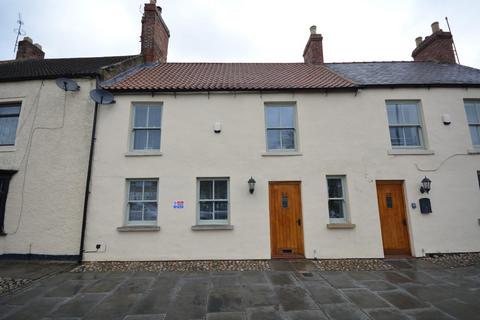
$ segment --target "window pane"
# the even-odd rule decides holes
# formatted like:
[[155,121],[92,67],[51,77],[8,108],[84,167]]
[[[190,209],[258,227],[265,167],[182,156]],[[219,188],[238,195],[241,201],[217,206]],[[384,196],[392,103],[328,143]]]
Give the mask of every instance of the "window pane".
[[274,150],[281,149],[281,144],[280,140],[281,134],[281,130],[267,130],[267,144],[268,150]]
[[14,145],[15,143],[16,133],[18,121],[18,117],[8,117],[4,118],[0,118],[0,145]]
[[157,218],[157,203],[155,202],[148,202],[144,203],[144,220],[147,221],[155,221]]
[[144,200],[156,200],[157,198],[157,181],[144,181]]
[[416,127],[404,127],[403,129],[405,140],[405,145],[408,146],[419,146],[421,145],[419,136],[420,132],[420,128]]
[[344,201],[342,200],[329,200],[328,204],[329,206],[329,217],[334,219],[345,218],[344,209]]
[[215,180],[215,191],[215,199],[227,199],[227,181],[225,180]]
[[295,149],[295,145],[294,130],[292,129],[290,130],[281,130],[282,145],[282,149]]
[[418,109],[416,104],[406,104],[398,106],[401,108],[402,112],[401,123],[406,124],[419,124]]
[[161,107],[159,106],[151,106],[150,108],[149,106],[148,125],[150,127],[160,127],[161,125]]
[[129,196],[129,200],[142,200],[143,185],[143,181],[130,181]]
[[282,128],[292,128],[296,127],[294,125],[295,120],[294,117],[294,108],[292,107],[281,107],[281,122],[280,124]]
[[474,145],[480,145],[480,126],[470,126],[470,131],[472,139],[473,146]]
[[135,107],[134,116],[135,116],[134,123],[134,127],[147,127],[147,117],[148,107],[146,106],[137,106]]
[[399,146],[403,145],[403,135],[400,127],[391,127],[390,130],[390,134],[391,142],[392,146]]
[[134,133],[134,142],[133,149],[136,150],[142,150],[146,149],[147,141],[147,130],[134,130],[133,135]]
[[200,215],[200,220],[213,220],[213,202],[201,202],[199,203]]
[[279,107],[271,107],[271,106],[266,108],[266,122],[267,128],[277,128],[281,127],[281,108]]
[[328,192],[329,198],[343,198],[343,194],[342,181],[340,178],[329,178],[327,179],[328,187]]
[[209,180],[210,181],[200,181],[200,199],[213,199],[213,181]]
[[387,115],[389,124],[398,124],[399,118],[398,110],[397,105],[393,104],[389,104],[388,106],[387,104]]
[[19,115],[20,111],[20,106],[0,106],[0,115]]
[[476,107],[474,103],[466,103],[465,106],[468,122],[469,124],[480,123],[480,118],[479,120],[480,115],[477,112]]
[[142,203],[129,203],[129,215],[128,217],[129,221],[141,221],[142,219],[142,213],[143,207]]
[[148,145],[147,149],[160,149],[160,134],[161,134],[160,130],[146,130],[148,133]]
[[216,201],[215,204],[215,219],[220,220],[227,220],[228,218],[228,202],[226,201]]

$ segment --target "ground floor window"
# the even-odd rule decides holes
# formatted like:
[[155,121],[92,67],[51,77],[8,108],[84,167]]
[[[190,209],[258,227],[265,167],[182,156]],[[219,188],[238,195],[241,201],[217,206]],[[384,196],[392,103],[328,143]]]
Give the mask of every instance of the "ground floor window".
[[327,176],[328,199],[328,203],[329,217],[330,223],[347,223],[347,209],[346,194],[345,190],[346,180],[345,176]]
[[198,210],[197,219],[198,224],[228,224],[229,220],[229,178],[198,178],[197,185]]
[[127,224],[157,224],[158,191],[158,179],[130,179],[127,181],[128,189],[127,220]]

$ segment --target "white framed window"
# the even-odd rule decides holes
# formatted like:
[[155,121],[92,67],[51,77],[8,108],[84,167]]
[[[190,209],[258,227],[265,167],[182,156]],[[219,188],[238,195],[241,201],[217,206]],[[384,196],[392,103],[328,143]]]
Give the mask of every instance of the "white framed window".
[[14,103],[0,104],[0,146],[10,146],[15,145],[16,135],[20,112],[21,107],[21,103]]
[[266,104],[265,109],[266,139],[267,151],[297,151],[296,122],[296,107],[292,104]]
[[126,221],[128,225],[157,225],[158,199],[158,179],[127,179],[128,192],[127,215]]
[[150,104],[141,103],[133,105],[133,115],[131,143],[131,150],[135,151],[150,150],[160,150],[161,134],[162,104]]
[[387,101],[387,112],[390,135],[390,137],[392,148],[424,148],[424,140],[423,136],[421,116],[418,102],[414,101]]
[[327,176],[328,202],[329,217],[330,223],[348,223],[348,210],[346,192],[346,176]]
[[470,132],[472,140],[472,144],[476,147],[480,147],[480,100],[476,101],[465,101],[465,109]]
[[200,224],[229,224],[229,178],[198,178],[197,181],[198,216],[197,223]]

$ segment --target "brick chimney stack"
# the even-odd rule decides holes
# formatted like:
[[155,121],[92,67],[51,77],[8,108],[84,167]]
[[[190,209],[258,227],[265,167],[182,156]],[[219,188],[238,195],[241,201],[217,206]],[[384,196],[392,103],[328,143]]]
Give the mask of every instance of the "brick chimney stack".
[[323,38],[321,34],[316,34],[316,26],[310,26],[310,36],[304,50],[303,56],[304,58],[304,62],[310,64],[320,64],[324,62],[323,57],[323,47],[322,42]]
[[456,62],[453,46],[453,38],[451,33],[443,31],[439,26],[438,21],[431,24],[432,30],[432,34],[428,36],[422,41],[422,37],[418,37],[415,39],[416,47],[413,51],[412,54],[414,61],[430,61],[440,63],[446,63],[455,64]]
[[150,3],[146,3],[144,6],[144,13],[142,19],[141,48],[141,53],[143,56],[145,62],[160,62],[164,63],[167,59],[168,45],[170,34],[169,30],[161,16],[162,9],[156,5],[156,0],[150,0]]
[[16,60],[39,59],[39,60],[44,59],[45,54],[42,50],[42,46],[36,43],[34,45],[32,39],[28,37],[24,37],[24,39],[18,42],[18,46],[17,51]]

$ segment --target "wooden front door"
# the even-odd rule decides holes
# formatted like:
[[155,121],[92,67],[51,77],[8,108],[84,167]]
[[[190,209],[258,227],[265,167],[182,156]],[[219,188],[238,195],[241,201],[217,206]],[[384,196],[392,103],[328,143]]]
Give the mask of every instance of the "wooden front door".
[[269,189],[270,219],[271,253],[272,258],[304,258],[303,225],[301,205],[300,182],[269,182]]
[[377,181],[377,194],[380,217],[382,237],[384,252],[385,255],[411,255],[408,227],[406,216],[406,211],[403,190],[403,181]]

